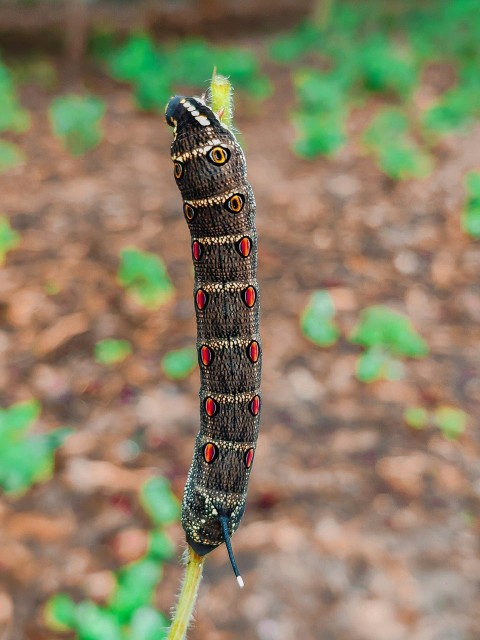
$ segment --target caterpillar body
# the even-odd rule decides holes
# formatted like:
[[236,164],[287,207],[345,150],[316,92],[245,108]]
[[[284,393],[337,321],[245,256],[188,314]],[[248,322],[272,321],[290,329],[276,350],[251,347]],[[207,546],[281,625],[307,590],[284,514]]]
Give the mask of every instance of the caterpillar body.
[[253,461],[259,429],[260,407],[261,344],[259,333],[259,293],[256,279],[257,261],[257,237],[255,225],[255,201],[251,187],[247,180],[244,154],[233,134],[201,99],[176,96],[169,101],[166,110],[166,122],[174,128],[174,140],[171,147],[175,178],[183,199],[183,212],[191,233],[191,245],[194,268],[194,300],[197,323],[197,344],[200,373],[200,429],[196,439],[192,463],[185,488],[182,509],[182,523],[188,543],[197,554],[203,556],[225,542],[238,582],[242,585],[230,545],[230,536],[237,530],[245,508],[247,487]]

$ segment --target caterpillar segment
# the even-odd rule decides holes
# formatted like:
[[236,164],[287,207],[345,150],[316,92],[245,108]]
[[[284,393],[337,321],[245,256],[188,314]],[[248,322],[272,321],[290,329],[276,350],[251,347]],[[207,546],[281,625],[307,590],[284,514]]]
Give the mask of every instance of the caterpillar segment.
[[183,212],[190,231],[194,277],[194,301],[197,324],[197,346],[200,371],[200,429],[197,435],[192,462],[185,487],[182,509],[182,523],[188,543],[198,555],[203,556],[225,542],[238,583],[243,586],[232,551],[230,538],[239,526],[245,507],[248,483],[254,457],[259,428],[260,410],[261,343],[259,333],[259,292],[257,280],[257,235],[255,225],[255,201],[251,187],[247,180],[244,154],[232,133],[201,99],[176,96],[169,101],[166,110],[166,122],[174,128],[174,140],[171,147],[174,175],[183,200]]

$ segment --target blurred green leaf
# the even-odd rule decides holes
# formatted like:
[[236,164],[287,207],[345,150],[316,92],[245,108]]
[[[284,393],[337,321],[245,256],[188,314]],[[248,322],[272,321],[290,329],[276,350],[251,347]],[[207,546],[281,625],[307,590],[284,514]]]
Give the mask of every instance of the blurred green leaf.
[[2,93],[0,89],[0,131],[10,131],[16,133],[22,133],[28,130],[30,123],[30,118],[29,113],[20,106],[14,94],[6,93]]
[[155,111],[164,112],[165,106],[171,95],[171,84],[168,77],[166,77],[157,70],[145,71],[136,79],[134,85],[134,95],[137,106],[141,109],[149,111]]
[[28,433],[40,412],[40,404],[35,400],[16,403],[6,409],[0,409],[0,486],[5,492],[15,496],[24,493],[33,483],[45,481],[53,473],[54,452],[63,442],[72,430],[66,427],[53,430],[47,433],[30,435]]
[[351,342],[370,348],[381,347],[394,356],[423,357],[428,353],[428,346],[416,331],[407,317],[382,305],[373,305],[362,311],[360,320],[349,338]]
[[168,636],[170,621],[161,613],[151,607],[143,606],[138,609],[132,617],[129,636],[130,640],[166,640]]
[[308,21],[304,21],[291,32],[276,38],[272,43],[269,50],[271,57],[278,62],[286,63],[290,63],[298,59],[311,50],[317,48],[322,41],[322,37],[320,29]]
[[153,43],[149,36],[142,34],[138,34],[132,36],[121,46],[108,53],[107,58],[107,62],[108,68],[113,77],[119,80],[130,81],[134,82],[145,73],[152,72],[157,72],[161,67],[162,60],[155,48]]
[[161,363],[162,368],[167,377],[173,380],[178,380],[186,378],[196,367],[198,360],[198,355],[197,350],[193,347],[186,347],[181,349],[171,351],[166,354],[162,360]]
[[48,600],[44,608],[44,614],[45,624],[51,629],[55,631],[62,632],[74,629],[76,620],[76,603],[68,596],[64,594],[56,594]]
[[376,92],[393,92],[403,97],[411,92],[417,81],[417,73],[412,61],[405,54],[398,51],[385,34],[376,33],[364,40],[358,50],[359,56],[359,64],[364,85],[368,90]]
[[0,447],[7,445],[13,442],[17,442],[23,438],[26,431],[30,429],[35,420],[39,417],[41,410],[41,404],[35,399],[24,401],[16,403],[5,409],[0,408]]
[[116,618],[114,614],[90,601],[83,601],[77,605],[76,612],[76,629],[79,640],[125,640],[120,623]]
[[128,623],[136,610],[140,607],[151,603],[157,583],[159,582],[162,574],[162,565],[151,559],[146,558],[140,560],[125,567],[118,572],[117,587],[109,603],[109,610],[115,613],[120,623],[123,624]]
[[132,353],[132,348],[130,342],[126,340],[107,338],[96,343],[95,348],[95,360],[102,364],[113,364],[121,362],[129,355]]
[[427,176],[432,168],[432,160],[428,153],[421,149],[410,134],[408,118],[399,108],[387,108],[382,110],[376,115],[363,135],[363,140],[367,147],[376,157],[380,168],[388,175],[394,179],[399,180],[415,177],[421,178]]
[[439,427],[443,434],[448,439],[456,439],[465,431],[468,418],[468,414],[461,410],[450,406],[441,406],[433,413],[433,421],[435,425]]
[[25,162],[25,156],[18,146],[10,142],[4,140],[0,140],[0,173],[5,172],[22,164]]
[[175,546],[167,534],[162,529],[153,529],[149,534],[148,552],[147,553],[148,557],[157,561],[164,561],[171,558],[175,552]]
[[359,380],[366,383],[373,382],[384,377],[384,369],[389,359],[388,354],[381,348],[372,348],[360,355],[357,361],[356,371],[356,375]]
[[92,96],[84,96],[71,94],[54,98],[51,103],[49,110],[49,116],[54,134],[60,138],[68,150],[74,155],[81,155],[98,145],[103,137],[101,123],[105,110],[105,103],[99,98]]
[[405,409],[403,416],[405,421],[409,427],[420,430],[425,428],[428,423],[428,411],[422,407],[414,406]]
[[0,266],[4,263],[7,253],[11,250],[15,249],[20,244],[20,235],[16,231],[11,228],[8,218],[6,216],[0,215]]
[[180,504],[178,500],[171,491],[168,481],[160,477],[154,477],[146,482],[142,487],[140,494],[140,503],[155,525],[162,526],[178,521],[180,514]]
[[339,336],[339,331],[332,320],[335,313],[333,301],[328,291],[324,290],[318,290],[313,293],[301,317],[300,323],[302,331],[306,338],[318,345],[323,346],[329,346],[335,343]]
[[319,155],[331,155],[342,147],[346,140],[344,119],[336,112],[320,113],[297,112],[292,115],[292,120],[297,132],[297,139],[294,145],[294,151],[300,156],[307,159],[313,158]]
[[471,171],[465,177],[465,182],[467,191],[467,195],[461,218],[462,227],[464,231],[476,239],[480,239],[480,171]]
[[293,80],[297,97],[303,109],[307,111],[314,111],[317,113],[329,113],[333,111],[337,112],[344,109],[346,98],[342,89],[336,79],[334,75],[322,74],[315,69],[307,68],[303,68],[293,72]]
[[119,282],[132,294],[139,303],[150,309],[156,309],[170,300],[174,292],[174,288],[169,278],[163,261],[155,255],[138,249],[134,247],[130,247],[121,251],[118,275]]

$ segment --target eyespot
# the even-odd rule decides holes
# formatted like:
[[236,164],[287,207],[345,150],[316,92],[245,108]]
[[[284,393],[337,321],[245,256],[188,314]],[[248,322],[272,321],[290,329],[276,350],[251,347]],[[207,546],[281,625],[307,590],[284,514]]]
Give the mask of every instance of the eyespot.
[[260,346],[258,342],[254,340],[247,345],[247,355],[249,359],[252,363],[256,363],[258,361],[260,354]]
[[212,362],[214,357],[214,353],[213,352],[208,346],[204,345],[203,344],[200,348],[199,353],[199,359],[201,363],[205,366],[209,366]]
[[185,202],[183,205],[183,210],[185,217],[188,222],[191,222],[194,218],[196,214],[196,212],[195,208],[190,205],[189,203]]
[[245,197],[241,194],[234,194],[225,202],[223,206],[229,211],[233,213],[237,213],[241,212],[243,208],[245,203]]
[[249,469],[251,466],[253,462],[254,456],[254,450],[255,449],[251,448],[245,452],[244,457],[244,463],[246,468]]
[[255,304],[257,295],[256,290],[253,286],[249,286],[241,292],[242,299],[244,303],[248,308],[252,308]]
[[235,243],[236,251],[243,257],[247,257],[251,254],[252,243],[251,239],[247,236],[245,236]]
[[204,251],[204,245],[198,241],[194,241],[192,244],[192,256],[194,261],[198,261],[202,258]]
[[196,306],[199,311],[204,310],[207,305],[209,299],[209,295],[206,291],[202,289],[198,289],[195,295],[195,300]]
[[182,176],[183,175],[184,167],[182,163],[178,161],[174,161],[174,175],[175,179],[179,180]]
[[260,397],[259,395],[255,395],[252,399],[249,404],[249,409],[250,413],[254,416],[258,416],[260,409]]
[[218,404],[213,398],[209,397],[207,397],[205,401],[205,410],[206,412],[209,417],[213,417],[217,413],[219,408]]
[[214,146],[207,154],[207,160],[216,165],[222,165],[226,163],[230,159],[231,153],[229,149],[224,147],[218,146]]
[[213,462],[218,456],[219,452],[218,447],[214,444],[212,443],[208,443],[204,445],[203,450],[203,456],[205,461],[209,464]]

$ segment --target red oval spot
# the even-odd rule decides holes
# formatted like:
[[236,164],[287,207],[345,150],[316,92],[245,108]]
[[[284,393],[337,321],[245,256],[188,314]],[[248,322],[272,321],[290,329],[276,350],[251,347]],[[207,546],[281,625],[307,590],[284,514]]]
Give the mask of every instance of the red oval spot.
[[258,361],[260,353],[260,347],[258,342],[254,340],[248,345],[247,350],[247,354],[251,362],[255,363]]
[[[203,452],[204,459],[207,463],[211,463],[217,458],[218,454],[218,448],[215,444],[211,443],[208,443],[204,445]],[[253,455],[252,458],[253,460]]]
[[218,409],[218,405],[216,401],[212,398],[211,397],[207,397],[205,401],[205,410],[208,416],[212,417],[217,413]]
[[197,308],[197,309],[202,310],[205,308],[208,302],[208,293],[202,289],[198,289],[195,296],[195,300]]
[[260,399],[259,395],[255,395],[249,404],[249,409],[251,413],[253,416],[257,416],[259,412],[260,408]]
[[238,241],[236,247],[239,254],[243,257],[247,257],[249,256],[251,251],[252,245],[251,239],[246,236],[244,237]]
[[254,287],[250,286],[243,290],[242,294],[243,300],[247,307],[251,308],[254,306],[256,299],[256,291]]
[[200,242],[196,241],[195,240],[192,244],[192,254],[193,258],[195,261],[199,261],[203,255],[204,251],[204,247]]
[[246,451],[246,452],[244,456],[244,460],[245,466],[248,470],[250,468],[253,462],[254,456],[254,450],[255,449],[251,448]]
[[211,363],[213,359],[213,352],[208,346],[204,345],[202,345],[199,352],[201,363],[205,366],[209,366]]

